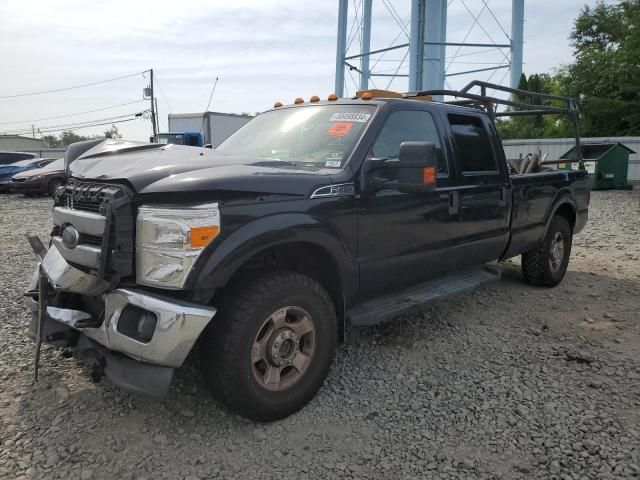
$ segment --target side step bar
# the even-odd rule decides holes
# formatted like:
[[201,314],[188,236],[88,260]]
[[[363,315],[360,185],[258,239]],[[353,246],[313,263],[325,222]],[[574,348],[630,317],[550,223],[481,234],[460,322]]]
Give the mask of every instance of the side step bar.
[[417,310],[423,305],[434,300],[447,297],[473,289],[483,284],[499,280],[501,273],[485,266],[480,269],[468,270],[426,282],[403,291],[369,300],[352,308],[346,312],[347,320],[354,325],[375,325],[392,319],[402,314],[410,313]]

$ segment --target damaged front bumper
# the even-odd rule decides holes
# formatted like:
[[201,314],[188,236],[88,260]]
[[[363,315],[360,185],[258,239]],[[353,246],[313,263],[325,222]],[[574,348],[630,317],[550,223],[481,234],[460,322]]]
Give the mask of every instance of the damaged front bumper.
[[[174,369],[182,365],[197,339],[216,313],[216,309],[181,301],[136,289],[119,289],[107,290],[110,285],[104,280],[76,268],[68,263],[54,244],[48,250],[34,273],[29,290],[25,296],[27,306],[32,310],[31,337],[36,338],[39,326],[40,337],[44,343],[66,347],[73,347],[79,355],[91,363],[97,376],[104,374],[115,384],[126,390],[160,396],[168,390]],[[69,298],[57,293],[85,295],[102,299],[104,307],[100,315],[62,305],[60,299]],[[53,295],[40,299],[37,294],[39,281],[45,281],[50,285]],[[46,312],[40,325],[38,311],[42,307]]]

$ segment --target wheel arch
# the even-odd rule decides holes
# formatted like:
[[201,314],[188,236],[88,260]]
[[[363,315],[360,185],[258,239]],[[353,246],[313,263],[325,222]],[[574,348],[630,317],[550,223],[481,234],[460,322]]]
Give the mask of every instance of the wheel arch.
[[307,275],[322,285],[334,301],[342,333],[345,306],[355,295],[357,291],[358,274],[357,266],[345,241],[335,231],[307,216],[293,216],[285,215],[278,219],[268,217],[240,228],[230,235],[219,244],[213,245],[201,264],[196,264],[193,274],[187,280],[187,288],[193,292],[194,299],[202,303],[211,303],[220,291],[251,271],[263,271],[270,268],[279,268]]
[[546,220],[545,235],[554,216],[558,215],[564,217],[568,222],[573,232],[575,226],[577,217],[577,208],[576,201],[570,193],[566,192],[561,192],[555,201]]

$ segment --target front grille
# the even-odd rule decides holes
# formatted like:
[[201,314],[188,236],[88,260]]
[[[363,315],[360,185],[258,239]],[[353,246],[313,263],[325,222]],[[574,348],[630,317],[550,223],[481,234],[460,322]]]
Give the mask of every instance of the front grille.
[[[84,245],[101,248],[98,274],[104,276],[130,277],[133,273],[134,221],[130,191],[126,186],[88,182],[82,182],[72,179],[63,187],[57,191],[54,197],[54,206],[67,208],[65,209],[97,213],[104,216],[107,223],[108,238],[104,242],[102,235],[92,235],[82,232],[80,228],[79,245]],[[77,223],[72,214],[67,222],[75,226],[83,225],[79,218]],[[56,227],[53,232],[54,236],[61,235],[63,229]],[[70,250],[68,257],[73,256]]]
[[74,181],[70,181],[58,195],[56,205],[65,207],[71,209],[87,211],[97,213],[105,213],[104,202],[115,196],[122,188],[118,186],[106,184],[87,183]]

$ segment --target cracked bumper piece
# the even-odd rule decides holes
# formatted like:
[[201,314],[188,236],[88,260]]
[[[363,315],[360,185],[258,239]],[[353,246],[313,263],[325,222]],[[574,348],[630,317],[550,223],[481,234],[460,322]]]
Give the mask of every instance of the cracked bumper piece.
[[[85,311],[47,306],[47,319],[60,325],[76,331],[112,351],[124,354],[137,360],[162,366],[175,367],[181,366],[197,339],[216,313],[216,309],[164,298],[140,291],[127,289],[117,289],[105,294],[105,304],[104,319],[100,325],[95,327],[84,325],[91,325],[91,315]],[[27,304],[33,313],[37,313],[37,303],[28,297]],[[48,343],[56,344],[55,336],[48,338],[45,333],[44,340]],[[32,320],[31,337],[35,329],[35,322]],[[146,337],[141,338],[140,329],[145,330]]]
[[[43,341],[56,346],[73,347],[78,355],[88,361],[102,374],[106,375],[116,385],[126,390],[156,396],[164,394],[168,388],[175,368],[181,366],[202,332],[216,314],[216,309],[135,289],[119,289],[104,291],[106,284],[90,273],[86,273],[68,264],[53,245],[41,262],[47,280],[56,292],[66,292],[89,296],[99,295],[104,301],[104,310],[98,317],[82,310],[67,308],[65,304],[46,305],[46,317],[41,330]],[[35,338],[37,321],[38,303],[36,294],[39,278],[37,268],[25,298],[26,304],[32,312],[30,335]]]

